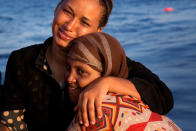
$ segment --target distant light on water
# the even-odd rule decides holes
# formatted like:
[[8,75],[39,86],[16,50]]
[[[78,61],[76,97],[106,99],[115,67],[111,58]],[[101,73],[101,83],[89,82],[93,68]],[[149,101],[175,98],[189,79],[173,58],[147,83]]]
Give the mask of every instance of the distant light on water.
[[174,11],[174,8],[172,7],[166,7],[168,8],[164,8],[165,13],[166,12],[170,12]]

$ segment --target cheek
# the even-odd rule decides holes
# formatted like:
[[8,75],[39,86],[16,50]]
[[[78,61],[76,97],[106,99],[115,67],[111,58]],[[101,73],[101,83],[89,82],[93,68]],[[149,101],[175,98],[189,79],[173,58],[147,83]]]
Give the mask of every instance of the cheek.
[[53,20],[53,27],[57,28],[57,27],[62,25],[66,22],[68,18],[64,15],[62,11],[60,11],[57,13],[56,14]]
[[88,80],[85,80],[84,78],[79,80],[78,81],[78,85],[81,89],[88,85]]
[[54,20],[53,18],[52,29],[53,34],[54,36],[57,32],[58,28],[58,21],[59,21],[57,16],[55,16]]
[[81,89],[86,87],[90,82],[91,84],[91,79],[90,79],[87,77],[83,78],[81,78],[78,80],[78,84]]
[[81,78],[78,82],[78,84],[80,88],[84,88],[96,79],[100,77],[98,76],[93,76],[89,77]]

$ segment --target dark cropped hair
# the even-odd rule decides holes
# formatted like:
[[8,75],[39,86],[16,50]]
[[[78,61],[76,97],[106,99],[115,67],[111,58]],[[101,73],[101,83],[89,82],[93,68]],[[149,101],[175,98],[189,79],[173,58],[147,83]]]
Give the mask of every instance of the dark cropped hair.
[[111,0],[99,0],[100,5],[103,7],[102,16],[99,23],[99,27],[103,27],[106,26],[106,25],[108,22],[109,17],[112,11],[113,5],[113,1]]

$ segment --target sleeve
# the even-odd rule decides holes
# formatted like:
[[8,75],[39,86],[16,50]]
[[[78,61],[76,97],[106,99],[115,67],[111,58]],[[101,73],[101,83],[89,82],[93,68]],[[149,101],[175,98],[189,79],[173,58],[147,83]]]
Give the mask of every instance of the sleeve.
[[169,88],[160,80],[158,76],[153,73],[143,65],[141,63],[133,61],[127,57],[127,62],[129,73],[128,79],[134,84],[141,97],[143,102],[148,105],[150,109],[154,112],[161,114],[167,114],[173,107],[173,97],[171,92]]
[[20,109],[24,109],[21,92],[21,85],[19,83],[18,78],[18,74],[21,73],[17,67],[17,62],[21,61],[17,59],[16,60],[14,53],[11,53],[11,55],[9,57],[6,68],[5,79],[3,86],[0,91],[0,112],[2,111],[11,110]]
[[6,126],[7,126],[10,131],[27,131],[27,125],[24,121],[24,114],[25,110],[11,110],[9,111],[5,111],[1,113],[0,114],[1,123]]

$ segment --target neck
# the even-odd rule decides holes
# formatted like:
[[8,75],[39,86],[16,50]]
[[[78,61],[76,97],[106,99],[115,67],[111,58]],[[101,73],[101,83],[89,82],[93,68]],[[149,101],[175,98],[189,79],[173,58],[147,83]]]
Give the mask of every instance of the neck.
[[52,71],[52,76],[58,81],[65,81],[64,76],[66,68],[65,69],[66,61],[66,49],[59,46],[53,42],[54,43],[50,45],[47,50],[46,54],[46,58],[50,67]]
[[65,65],[66,61],[66,48],[61,47],[56,44],[53,42],[53,44],[48,47],[46,54],[47,59],[51,62],[54,63],[62,65],[62,64]]

